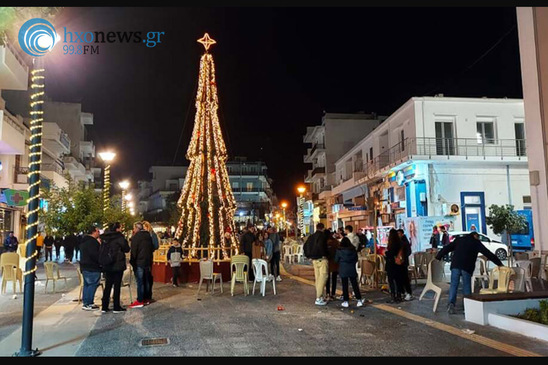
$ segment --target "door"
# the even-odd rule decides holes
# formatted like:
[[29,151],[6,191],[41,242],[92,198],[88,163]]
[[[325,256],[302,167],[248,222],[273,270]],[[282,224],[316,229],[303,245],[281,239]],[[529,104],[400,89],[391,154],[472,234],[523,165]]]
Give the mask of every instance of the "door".
[[485,210],[485,200],[483,192],[461,192],[461,200],[462,222],[463,230],[470,231],[476,231],[480,233],[486,233]]
[[435,122],[436,142],[436,155],[454,155],[455,153],[454,137],[453,128],[453,122]]
[[525,134],[524,123],[515,123],[515,127],[516,149],[516,156],[525,156],[526,154],[525,139]]

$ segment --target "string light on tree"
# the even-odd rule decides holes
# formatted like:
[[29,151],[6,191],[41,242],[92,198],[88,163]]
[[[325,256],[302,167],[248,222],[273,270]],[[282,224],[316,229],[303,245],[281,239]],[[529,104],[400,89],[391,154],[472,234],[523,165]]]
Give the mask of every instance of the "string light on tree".
[[[103,197],[103,211],[105,214],[110,204],[110,164],[113,160],[116,154],[107,150],[106,152],[102,152],[98,154],[99,156],[106,164],[104,171],[104,176]],[[102,228],[107,229],[109,223],[105,221]]]
[[196,257],[197,247],[208,247],[208,257],[214,258],[215,249],[220,243],[222,246],[222,259],[228,259],[230,247],[224,246],[226,232],[230,233],[230,246],[237,251],[237,243],[233,234],[235,230],[233,218],[236,208],[236,204],[230,184],[226,167],[227,152],[220,125],[217,112],[219,105],[213,57],[208,51],[211,46],[216,43],[207,33],[197,41],[204,46],[205,52],[200,59],[199,79],[196,100],[196,111],[192,136],[186,155],[190,162],[185,181],[178,204],[182,212],[175,235],[180,238],[183,246],[190,249],[190,256]]

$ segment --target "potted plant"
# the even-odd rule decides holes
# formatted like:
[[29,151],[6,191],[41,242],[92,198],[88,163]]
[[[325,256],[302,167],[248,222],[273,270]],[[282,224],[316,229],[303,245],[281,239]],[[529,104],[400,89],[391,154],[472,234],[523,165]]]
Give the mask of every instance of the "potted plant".
[[508,267],[512,265],[511,261],[513,257],[511,237],[509,236],[513,233],[516,233],[526,228],[526,218],[515,211],[513,205],[503,205],[499,206],[494,204],[489,207],[489,215],[486,219],[486,222],[495,234],[505,235],[506,239],[506,243],[508,247]]

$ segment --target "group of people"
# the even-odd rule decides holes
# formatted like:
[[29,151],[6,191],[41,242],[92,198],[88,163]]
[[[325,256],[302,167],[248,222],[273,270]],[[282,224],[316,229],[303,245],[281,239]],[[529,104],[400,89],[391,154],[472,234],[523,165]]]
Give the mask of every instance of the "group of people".
[[[323,223],[316,224],[316,232],[307,238],[303,248],[304,254],[307,258],[312,260],[315,276],[316,297],[315,304],[322,306],[327,305],[327,300],[331,300],[335,299],[337,277],[340,276],[343,288],[342,307],[349,307],[349,289],[348,282],[350,281],[353,289],[355,298],[358,300],[357,306],[361,307],[364,303],[358,286],[356,264],[358,260],[358,251],[360,248],[360,239],[353,231],[353,227],[349,225],[345,227],[344,231],[338,231],[336,234],[325,228]],[[327,292],[324,298],[324,288]]]
[[[280,271],[281,245],[282,241],[280,236],[275,227],[269,227],[264,230],[258,230],[253,224],[248,224],[246,228],[240,236],[240,247],[239,251],[248,256],[250,265],[251,265],[253,259],[263,259],[270,265],[269,280],[281,281]],[[252,268],[248,269],[249,275],[249,280],[254,282],[254,276]]]
[[105,284],[103,293],[101,310],[104,314],[110,311],[109,307],[110,297],[113,289],[113,313],[122,313],[127,310],[120,303],[121,286],[124,272],[127,267],[125,254],[130,253],[129,261],[135,274],[137,286],[137,299],[128,306],[132,308],[140,308],[153,302],[152,295],[153,278],[152,273],[153,253],[159,246],[159,241],[150,224],[146,221],[134,223],[130,246],[122,232],[122,228],[119,222],[109,224],[108,228],[102,235],[96,226],[91,226],[82,239],[80,248],[81,252],[80,267],[84,280],[83,291],[83,304],[82,309],[90,311],[100,309],[94,302],[95,294],[103,273],[105,280]]

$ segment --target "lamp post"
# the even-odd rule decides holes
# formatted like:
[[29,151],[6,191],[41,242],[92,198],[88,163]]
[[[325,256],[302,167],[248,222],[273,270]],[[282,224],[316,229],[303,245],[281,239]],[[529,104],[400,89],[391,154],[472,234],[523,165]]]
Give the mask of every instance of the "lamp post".
[[[106,152],[102,152],[98,154],[100,158],[104,161],[106,165],[104,171],[104,176],[103,197],[103,210],[104,214],[109,206],[110,200],[110,164],[113,160],[116,154],[113,152],[108,151]],[[106,219],[102,228],[106,229],[108,224]]]
[[288,227],[286,217],[286,209],[288,204],[285,201],[281,203],[281,206],[283,210],[283,220],[286,232],[286,240],[288,236]]
[[298,217],[298,227],[300,231],[300,237],[303,238],[304,236],[304,199],[303,195],[306,190],[305,186],[302,185],[297,188],[297,190],[299,194]]
[[125,212],[126,208],[126,202],[125,204],[126,198],[126,191],[130,185],[129,181],[125,180],[120,182],[119,181],[119,185],[122,190],[121,203],[121,207],[123,212]]
[[24,284],[23,312],[22,325],[22,337],[20,351],[14,355],[21,356],[36,356],[42,353],[38,349],[32,350],[35,283],[36,259],[37,254],[36,247],[37,229],[38,223],[40,176],[42,152],[42,142],[41,138],[42,134],[43,118],[44,89],[45,85],[44,80],[44,71],[41,59],[37,58],[33,60],[33,69],[31,73],[32,90],[30,104],[31,109],[30,114],[31,118],[30,127],[31,133],[30,142],[29,165],[28,177],[29,185],[28,189],[29,193],[26,232],[26,253],[25,264],[23,268]]

